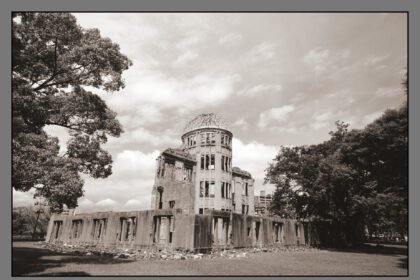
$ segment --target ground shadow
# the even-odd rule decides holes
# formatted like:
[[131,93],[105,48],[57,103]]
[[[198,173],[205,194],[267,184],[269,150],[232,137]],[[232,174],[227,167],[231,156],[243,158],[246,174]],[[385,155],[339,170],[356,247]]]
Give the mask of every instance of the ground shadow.
[[408,255],[408,250],[406,245],[402,245],[398,246],[394,245],[386,245],[378,244],[380,245],[372,244],[364,244],[362,245],[357,247],[345,248],[321,248],[331,251],[351,252],[360,253],[374,254],[393,255]]
[[[114,264],[131,262],[135,260],[121,259],[115,259],[111,256],[85,255],[80,255],[72,253],[65,253],[56,252],[46,249],[30,247],[14,247],[13,249],[12,276],[23,276],[32,273],[39,273],[51,268],[64,266],[70,263],[77,264]],[[88,274],[78,271],[72,272],[65,272],[65,276],[83,276]],[[46,273],[49,275],[53,275],[55,273]],[[63,276],[63,273],[58,273]]]
[[67,277],[84,276],[91,276],[90,274],[82,271],[77,271],[73,272],[65,272],[47,273],[37,274],[37,276],[43,276],[41,277],[48,276],[60,276]]
[[405,269],[408,269],[408,257],[403,257],[399,259],[399,262],[398,267]]

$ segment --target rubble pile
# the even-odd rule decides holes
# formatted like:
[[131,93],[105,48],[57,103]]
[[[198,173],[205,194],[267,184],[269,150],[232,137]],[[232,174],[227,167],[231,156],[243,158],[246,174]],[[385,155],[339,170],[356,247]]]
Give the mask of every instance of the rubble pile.
[[100,256],[111,257],[115,259],[126,259],[135,260],[139,259],[154,260],[189,260],[212,259],[219,258],[234,259],[247,258],[256,253],[275,252],[285,252],[283,253],[301,251],[318,251],[319,249],[307,247],[282,247],[260,248],[247,248],[211,251],[209,254],[197,253],[187,250],[172,250],[156,248],[138,249],[104,248],[93,245],[75,245],[63,243],[64,244],[53,244],[45,242],[38,242],[40,247],[48,249],[64,254],[91,256]]

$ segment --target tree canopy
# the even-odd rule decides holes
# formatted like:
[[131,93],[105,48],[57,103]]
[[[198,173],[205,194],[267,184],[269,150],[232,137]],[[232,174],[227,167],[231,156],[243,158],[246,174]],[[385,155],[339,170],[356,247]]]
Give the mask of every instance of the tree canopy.
[[[79,173],[84,173],[96,178],[104,178],[112,174],[112,159],[108,152],[102,149],[101,144],[107,143],[107,136],[118,137],[122,132],[122,128],[114,113],[99,96],[87,90],[91,87],[110,92],[118,91],[124,87],[122,73],[133,64],[109,38],[102,38],[98,29],[85,29],[78,25],[74,16],[68,13],[15,13],[13,22],[12,39],[13,44],[12,65],[12,187],[19,191],[27,191],[35,187],[35,196],[44,196],[53,210],[60,211],[65,203],[70,208],[77,207],[77,199],[83,195],[83,181]],[[70,137],[65,155],[60,154],[58,139],[47,134],[44,128],[49,125],[59,126],[68,129]]]
[[337,129],[330,133],[331,137],[328,141],[314,145],[291,147],[283,147],[266,171],[266,181],[275,184],[276,188],[271,209],[275,214],[294,218],[328,222],[338,228],[342,237],[341,244],[345,245],[358,244],[363,238],[365,227],[371,232],[393,232],[401,234],[407,234],[408,172],[408,130],[407,103],[400,108],[385,111],[382,116],[362,129],[349,130],[349,125],[341,121],[336,122]]

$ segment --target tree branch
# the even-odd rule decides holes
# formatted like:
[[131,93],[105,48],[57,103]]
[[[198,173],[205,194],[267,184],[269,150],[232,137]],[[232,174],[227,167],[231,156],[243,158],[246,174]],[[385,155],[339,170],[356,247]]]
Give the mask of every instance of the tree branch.
[[57,75],[57,71],[56,73],[57,67],[57,53],[58,39],[56,36],[55,40],[54,53],[54,66],[52,76],[45,81],[39,86],[34,89],[34,91],[37,91],[47,86],[48,82],[52,81]]

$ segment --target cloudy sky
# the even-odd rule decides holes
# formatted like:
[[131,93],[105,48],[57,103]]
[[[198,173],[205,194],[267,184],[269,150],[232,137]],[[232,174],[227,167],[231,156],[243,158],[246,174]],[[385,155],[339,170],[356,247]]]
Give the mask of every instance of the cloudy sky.
[[[112,153],[114,161],[113,175],[106,179],[92,179],[85,177],[85,196],[79,200],[79,212],[112,210],[149,209],[155,168],[155,159],[164,148],[180,146],[182,127],[197,114],[213,112],[222,115],[233,131],[233,164],[251,172],[256,181],[256,193],[263,189],[271,192],[274,187],[263,185],[264,170],[282,145],[316,144],[328,138],[336,120],[348,121],[352,128],[361,128],[381,115],[385,109],[399,107],[405,98],[400,85],[407,63],[406,14],[310,14],[277,13],[165,14],[158,13],[128,14],[95,14],[81,13],[75,15],[80,25],[86,28],[98,28],[103,36],[111,38],[135,64],[124,74],[127,88],[115,93],[97,92],[117,114],[126,132],[119,138],[110,139],[105,148]],[[13,192],[14,207],[31,203],[31,193]],[[62,144],[66,141],[66,130],[49,127],[47,131],[59,137]]]

